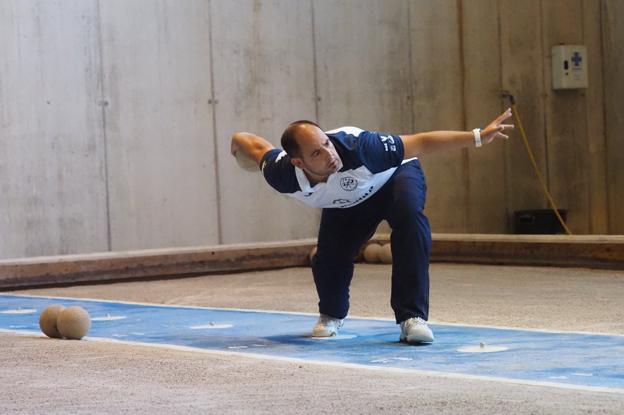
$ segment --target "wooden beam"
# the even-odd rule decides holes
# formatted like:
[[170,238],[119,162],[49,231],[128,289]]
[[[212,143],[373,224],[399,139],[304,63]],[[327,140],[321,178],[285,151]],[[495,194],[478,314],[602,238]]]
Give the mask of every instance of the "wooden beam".
[[[0,261],[0,289],[5,290],[37,287],[181,277],[219,273],[240,272],[255,270],[309,266],[308,254],[316,242],[315,238],[295,241],[150,250],[80,255],[41,257]],[[485,264],[527,265],[624,269],[624,236],[505,235],[465,234],[433,234],[432,262],[476,263]],[[388,243],[389,234],[379,234],[372,237],[371,242]]]
[[432,262],[476,263],[483,264],[528,265],[570,267],[604,268],[611,269],[624,269],[624,236],[576,236],[554,235],[461,235],[439,234],[434,236],[432,252]]
[[251,270],[304,266],[308,265],[308,254],[311,248],[316,242],[315,238],[288,242],[211,246],[205,247],[162,249],[80,255],[41,257],[0,261],[0,289],[16,289],[37,286],[47,286],[143,279],[166,278],[215,273],[240,272]]

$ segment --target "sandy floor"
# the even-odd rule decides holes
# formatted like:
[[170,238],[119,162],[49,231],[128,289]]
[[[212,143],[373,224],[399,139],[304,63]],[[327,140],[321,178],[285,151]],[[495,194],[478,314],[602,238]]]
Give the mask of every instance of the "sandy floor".
[[[624,413],[624,394],[585,392],[561,389],[376,371],[266,360],[81,341],[61,341],[0,333],[0,381],[3,385],[0,412],[5,413],[346,413],[501,413]],[[432,321],[613,333],[624,334],[624,272],[552,268],[479,266],[435,264],[431,267],[431,316]],[[316,297],[309,269],[288,269],[276,271],[212,276],[185,279],[21,291],[26,293],[174,304],[315,312]],[[352,288],[352,315],[392,318],[389,302],[389,267],[381,265],[358,265]]]

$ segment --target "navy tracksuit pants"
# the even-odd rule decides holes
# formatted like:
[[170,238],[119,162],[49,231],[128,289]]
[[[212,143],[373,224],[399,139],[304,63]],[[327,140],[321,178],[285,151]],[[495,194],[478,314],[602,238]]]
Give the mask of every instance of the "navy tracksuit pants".
[[354,207],[343,209],[332,208],[323,209],[319,231],[317,253],[312,263],[313,275],[319,298],[319,312],[337,318],[345,318],[349,308],[349,288],[353,274],[355,259],[364,244],[374,233],[378,225],[383,219],[387,220],[392,230],[391,241],[393,261],[392,272],[391,305],[394,311],[397,323],[412,317],[428,318],[429,294],[429,259],[431,248],[431,233],[428,220],[423,211],[425,206],[426,186],[424,175],[418,160],[413,160],[400,166],[386,184],[370,198]]

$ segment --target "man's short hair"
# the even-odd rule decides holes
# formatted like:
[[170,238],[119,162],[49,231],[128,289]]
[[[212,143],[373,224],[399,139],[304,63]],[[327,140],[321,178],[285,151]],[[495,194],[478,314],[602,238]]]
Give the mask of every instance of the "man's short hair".
[[283,133],[281,139],[281,146],[286,152],[290,157],[296,157],[301,158],[301,153],[300,148],[296,140],[297,133],[300,126],[306,124],[315,126],[321,129],[319,125],[312,121],[306,120],[298,120],[290,123]]

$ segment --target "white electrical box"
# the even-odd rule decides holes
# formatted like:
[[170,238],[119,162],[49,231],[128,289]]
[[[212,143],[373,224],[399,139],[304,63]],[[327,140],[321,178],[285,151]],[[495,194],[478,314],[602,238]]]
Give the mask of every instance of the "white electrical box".
[[552,81],[553,89],[579,89],[588,87],[587,62],[587,50],[585,45],[558,45],[552,47]]

